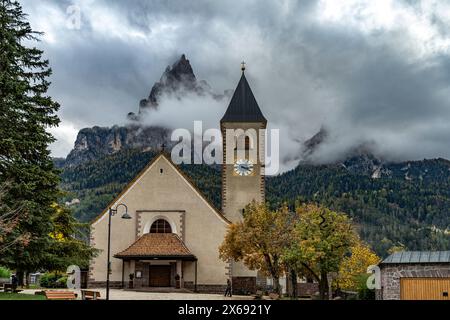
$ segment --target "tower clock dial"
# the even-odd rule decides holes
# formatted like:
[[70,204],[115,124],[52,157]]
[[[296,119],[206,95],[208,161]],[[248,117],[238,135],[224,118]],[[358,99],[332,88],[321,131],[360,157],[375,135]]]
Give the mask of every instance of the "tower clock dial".
[[245,159],[239,159],[235,162],[234,167],[234,172],[238,175],[243,176],[247,176],[252,174],[254,169],[253,163],[249,160]]

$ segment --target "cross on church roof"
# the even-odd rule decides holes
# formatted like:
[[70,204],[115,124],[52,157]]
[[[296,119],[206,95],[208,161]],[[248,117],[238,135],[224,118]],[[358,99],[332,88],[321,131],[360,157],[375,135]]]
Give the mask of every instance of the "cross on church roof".
[[245,61],[242,61],[241,64],[241,68],[242,72],[244,72],[246,68],[246,66],[244,65],[246,65]]

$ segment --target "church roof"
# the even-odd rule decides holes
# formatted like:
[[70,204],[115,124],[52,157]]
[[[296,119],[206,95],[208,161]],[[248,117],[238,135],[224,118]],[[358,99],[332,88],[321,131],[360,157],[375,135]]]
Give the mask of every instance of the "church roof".
[[141,258],[152,259],[159,258],[166,259],[175,258],[189,260],[196,260],[196,258],[189,250],[177,234],[171,233],[148,233],[143,235],[139,238],[125,250],[114,255],[114,257],[124,259]]
[[234,92],[233,96],[227,109],[224,115],[221,120],[221,122],[267,122],[266,118],[263,115],[254,96],[243,71],[241,78]]
[[123,197],[137,182],[160,158],[163,158],[167,160],[182,177],[195,191],[220,218],[228,224],[232,223],[223,215],[223,213],[217,209],[211,201],[209,201],[203,193],[196,185],[177,165],[172,162],[170,154],[166,154],[163,150],[159,154],[152,158],[152,159],[122,190],[105,208],[97,217],[90,222],[91,226],[95,224],[103,217],[107,215],[109,208],[114,206]]

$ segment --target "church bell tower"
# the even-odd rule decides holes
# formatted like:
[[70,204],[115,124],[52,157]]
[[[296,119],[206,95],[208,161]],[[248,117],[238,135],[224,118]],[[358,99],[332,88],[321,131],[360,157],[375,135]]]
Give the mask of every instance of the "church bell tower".
[[[267,122],[260,109],[245,76],[245,65],[243,62],[241,68],[242,74],[233,96],[225,113],[220,122],[223,142],[222,187],[222,213],[232,222],[236,222],[242,219],[243,210],[247,204],[254,200],[260,203],[265,202],[264,163],[264,146],[265,142],[264,131],[260,130],[266,128]],[[235,132],[234,137],[230,136],[229,131]]]

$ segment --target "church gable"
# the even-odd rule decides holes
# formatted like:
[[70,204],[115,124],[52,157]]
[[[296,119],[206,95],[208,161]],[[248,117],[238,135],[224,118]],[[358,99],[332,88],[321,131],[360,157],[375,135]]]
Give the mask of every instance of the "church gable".
[[[185,203],[193,202],[197,202],[197,205],[207,206],[210,211],[226,224],[230,223],[208,200],[195,185],[188,176],[183,173],[170,159],[168,155],[161,153],[151,160],[149,163],[121,192],[92,223],[93,227],[99,221],[106,217],[109,207],[114,207],[121,202],[125,202],[138,212],[144,212],[148,209],[155,209],[157,212],[160,206],[173,209],[167,211],[179,211],[183,208]],[[182,199],[186,199],[176,204],[178,199]],[[142,233],[144,226],[143,226],[139,233]],[[153,201],[160,200],[159,204]],[[154,199],[150,202],[146,199]]]

